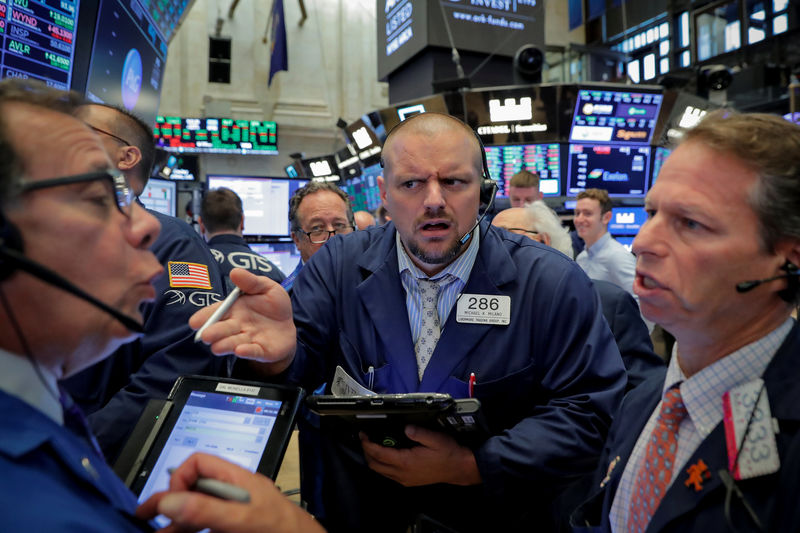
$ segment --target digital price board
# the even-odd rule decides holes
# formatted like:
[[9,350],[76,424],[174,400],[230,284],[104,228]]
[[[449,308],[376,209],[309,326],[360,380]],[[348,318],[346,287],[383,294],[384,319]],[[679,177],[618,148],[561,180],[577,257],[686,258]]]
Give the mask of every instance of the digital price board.
[[569,175],[568,196],[575,196],[583,190],[590,188],[606,189],[610,196],[644,197],[647,191],[647,181],[652,147],[637,145],[591,145],[569,144]]
[[8,78],[12,77],[37,79],[52,87],[65,90],[70,88],[75,48],[75,32],[79,8],[79,0],[0,0],[0,78]]
[[171,40],[183,15],[194,2],[194,0],[138,0],[147,11],[149,16],[167,41]]
[[650,143],[661,106],[663,95],[657,92],[648,92],[621,90],[610,90],[581,88],[578,93],[569,140],[574,142],[623,143]]
[[224,118],[185,118],[157,116],[154,131],[155,140],[158,147],[166,151],[194,153],[225,153],[274,155],[278,153],[277,146],[277,123],[270,121],[240,120]]
[[379,188],[377,184],[377,177],[382,175],[383,170],[378,164],[370,167],[365,168],[360,176],[348,179],[344,184],[339,186],[350,196],[351,205],[354,212],[362,210],[373,212],[382,204]]
[[514,174],[524,169],[538,174],[540,178],[540,191],[545,196],[561,196],[561,147],[557,142],[549,144],[530,144],[522,145],[490,146],[486,147],[487,163],[491,177],[498,182],[498,196],[506,197],[508,184]]

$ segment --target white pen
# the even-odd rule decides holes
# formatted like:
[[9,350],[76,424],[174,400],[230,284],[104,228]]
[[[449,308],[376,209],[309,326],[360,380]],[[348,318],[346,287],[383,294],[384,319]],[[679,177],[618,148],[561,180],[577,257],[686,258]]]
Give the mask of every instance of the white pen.
[[201,340],[202,333],[210,326],[219,321],[222,317],[230,308],[237,299],[241,293],[239,287],[235,287],[233,291],[229,294],[218,308],[209,318],[197,331],[194,338],[195,343]]
[[[226,500],[244,503],[250,503],[250,495],[247,490],[232,484],[211,478],[199,477],[190,489],[195,491]],[[171,475],[175,469],[173,468],[168,468],[167,471]]]

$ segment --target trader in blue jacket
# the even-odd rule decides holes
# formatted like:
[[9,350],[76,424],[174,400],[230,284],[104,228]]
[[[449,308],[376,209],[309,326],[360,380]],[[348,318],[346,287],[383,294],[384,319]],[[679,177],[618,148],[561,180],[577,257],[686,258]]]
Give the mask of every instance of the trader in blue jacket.
[[[108,460],[115,461],[126,442],[148,400],[152,398],[166,398],[178,376],[191,374],[229,376],[234,359],[216,357],[205,347],[194,343],[194,332],[187,326],[188,319],[196,310],[222,299],[226,294],[225,283],[214,258],[200,235],[182,220],[153,211],[147,210],[161,223],[161,232],[151,249],[165,269],[165,275],[155,281],[157,300],[142,305],[146,333],[133,342],[121,347],[108,358],[65,381],[65,386],[89,416],[89,421]],[[152,171],[155,149],[151,128],[124,109],[90,103],[79,108],[80,116],[99,136],[112,162],[125,174],[137,196],[142,193]]]
[[591,499],[572,516],[577,531],[717,532],[728,531],[800,531],[800,483],[800,329],[790,314],[800,299],[800,210],[800,128],[775,115],[739,114],[726,110],[710,114],[687,134],[665,164],[645,203],[649,216],[632,245],[637,258],[635,286],[642,312],[675,336],[676,346],[666,372],[645,381],[627,396],[613,424]]
[[[127,179],[112,166],[98,135],[73,115],[80,96],[48,88],[41,82],[13,79],[0,80],[0,290],[0,531],[5,533],[28,532],[153,532],[146,520],[160,513],[168,516],[181,531],[209,528],[221,532],[265,531],[283,533],[322,531],[312,518],[280,494],[270,479],[208,454],[194,454],[173,473],[168,491],[157,493],[136,509],[136,498],[105,462],[82,415],[58,382],[105,357],[117,347],[141,335],[141,304],[156,297],[152,282],[164,271],[148,248],[155,241],[159,222],[135,202]],[[235,484],[251,493],[251,503],[233,502],[191,491],[199,475]]]
[[[232,277],[245,293],[223,321],[207,329],[202,336],[216,354],[234,350],[237,355],[267,362],[265,372],[282,373],[302,384],[328,383],[326,392],[340,394],[348,390],[401,393],[436,390],[463,399],[471,394],[480,400],[491,436],[478,446],[466,447],[444,433],[408,426],[405,434],[420,445],[399,450],[371,442],[366,437],[323,431],[322,502],[310,502],[311,510],[330,531],[403,531],[422,514],[457,531],[528,530],[535,524],[544,530],[554,527],[553,499],[574,479],[594,469],[613,413],[620,402],[626,372],[589,280],[570,259],[529,239],[493,229],[479,219],[479,200],[485,173],[479,141],[467,125],[448,115],[425,113],[402,122],[388,137],[384,147],[385,176],[379,180],[382,199],[393,219],[390,224],[330,239],[303,268],[295,283],[291,303],[279,286],[234,269]],[[194,328],[208,317],[214,306],[191,317]]]
[[201,206],[201,215],[199,221],[200,228],[227,282],[230,271],[234,268],[244,268],[256,274],[267,276],[280,284],[286,277],[277,266],[250,248],[243,237],[244,219],[242,200],[233,190],[222,187],[205,192]]

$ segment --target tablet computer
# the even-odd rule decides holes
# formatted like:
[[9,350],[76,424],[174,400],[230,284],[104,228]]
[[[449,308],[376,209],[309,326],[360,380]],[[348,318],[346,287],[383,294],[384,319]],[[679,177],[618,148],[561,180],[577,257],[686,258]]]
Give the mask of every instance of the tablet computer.
[[475,445],[486,439],[487,432],[480,410],[480,402],[475,398],[455,399],[448,394],[434,393],[408,393],[404,394],[384,394],[356,396],[313,395],[306,399],[309,409],[323,417],[321,422],[336,431],[362,431],[374,442],[391,447],[409,447],[417,444],[405,437],[404,427],[410,424],[448,433],[464,445]]
[[188,375],[177,380],[167,400],[150,404],[145,411],[115,466],[115,470],[142,502],[154,493],[168,488],[169,470],[178,466],[195,452],[203,452],[219,456],[251,471],[275,478],[289,442],[303,394],[302,389],[256,382]]

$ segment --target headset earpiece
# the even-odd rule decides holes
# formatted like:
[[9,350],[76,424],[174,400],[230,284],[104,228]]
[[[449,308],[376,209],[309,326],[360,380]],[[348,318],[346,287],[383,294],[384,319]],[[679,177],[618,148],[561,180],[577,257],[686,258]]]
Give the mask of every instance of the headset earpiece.
[[489,171],[485,147],[479,134],[473,130],[479,146],[481,155],[483,173],[480,194],[480,202],[481,206],[489,206],[493,201],[498,189],[497,182],[492,179]]
[[785,301],[794,304],[796,303],[800,294],[800,270],[797,265],[794,264],[787,260],[785,264],[780,268],[787,273],[787,287],[778,293],[781,298]]
[[6,254],[1,253],[8,249],[21,253],[25,250],[21,234],[17,226],[7,219],[4,213],[0,210],[0,281],[7,279],[17,268],[2,257]]

